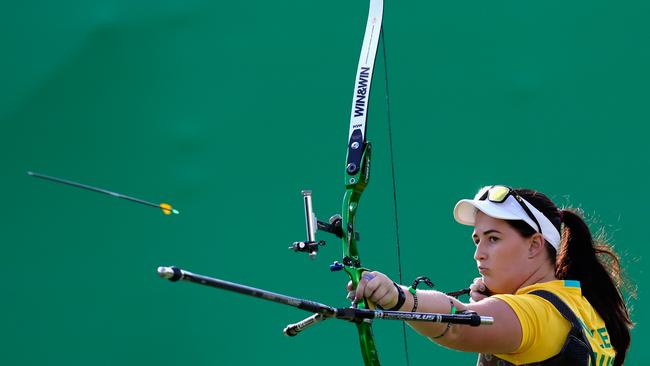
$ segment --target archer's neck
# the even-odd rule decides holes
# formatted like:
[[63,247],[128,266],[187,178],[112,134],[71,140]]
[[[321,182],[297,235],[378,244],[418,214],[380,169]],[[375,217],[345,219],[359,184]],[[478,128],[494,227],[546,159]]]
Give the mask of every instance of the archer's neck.
[[537,268],[533,273],[532,271],[531,275],[518,287],[521,288],[532,285],[538,283],[542,283],[557,280],[557,278],[555,275],[555,269],[551,264],[546,263],[537,267]]

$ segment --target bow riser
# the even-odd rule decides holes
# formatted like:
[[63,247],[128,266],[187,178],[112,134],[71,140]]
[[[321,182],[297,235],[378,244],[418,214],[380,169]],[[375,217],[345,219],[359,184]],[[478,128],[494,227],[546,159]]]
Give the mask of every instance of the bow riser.
[[[342,238],[344,263],[344,269],[352,282],[353,288],[356,288],[361,278],[361,274],[365,270],[361,265],[357,243],[357,237],[355,227],[356,216],[359,206],[359,202],[361,195],[368,183],[370,176],[371,144],[367,143],[362,154],[361,167],[355,175],[346,174],[346,190],[343,201],[342,208],[342,225],[345,234]],[[365,365],[379,366],[380,364],[376,348],[372,331],[371,321],[369,319],[356,323],[359,337],[361,352]],[[357,308],[364,309],[369,308],[367,301],[363,300],[357,304]]]

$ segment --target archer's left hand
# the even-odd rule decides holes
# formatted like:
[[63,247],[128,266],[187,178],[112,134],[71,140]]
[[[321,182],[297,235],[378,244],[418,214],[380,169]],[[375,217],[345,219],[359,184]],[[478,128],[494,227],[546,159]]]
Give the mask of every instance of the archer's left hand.
[[392,280],[384,274],[376,271],[370,272],[363,272],[356,290],[352,289],[352,281],[348,282],[347,286],[348,294],[348,299],[351,299],[353,307],[364,299],[370,302],[378,305],[385,309],[389,309],[395,306],[398,301],[398,292]]

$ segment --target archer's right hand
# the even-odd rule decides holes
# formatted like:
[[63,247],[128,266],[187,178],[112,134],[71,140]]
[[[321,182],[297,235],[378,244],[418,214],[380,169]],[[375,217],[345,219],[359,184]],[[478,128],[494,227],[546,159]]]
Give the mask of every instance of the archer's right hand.
[[470,290],[470,294],[471,302],[477,302],[489,296],[490,292],[483,280],[482,277],[478,277],[473,280],[473,283],[469,286]]

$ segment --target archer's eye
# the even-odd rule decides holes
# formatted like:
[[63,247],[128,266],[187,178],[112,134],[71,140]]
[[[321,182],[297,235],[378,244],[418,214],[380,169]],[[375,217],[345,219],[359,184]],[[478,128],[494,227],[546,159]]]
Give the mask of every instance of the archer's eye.
[[499,239],[498,237],[494,236],[489,236],[488,240],[493,243],[498,241]]

